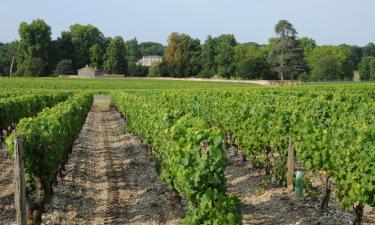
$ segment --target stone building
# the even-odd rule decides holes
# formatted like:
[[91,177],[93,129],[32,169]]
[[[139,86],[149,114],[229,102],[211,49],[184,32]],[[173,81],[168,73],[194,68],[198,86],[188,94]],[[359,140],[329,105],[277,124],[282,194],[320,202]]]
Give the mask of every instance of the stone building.
[[148,56],[143,56],[143,58],[138,61],[137,64],[138,65],[146,66],[150,66],[154,64],[158,64],[162,62],[162,57],[160,56],[155,55],[152,55]]
[[87,64],[86,67],[84,67],[78,70],[78,76],[81,77],[95,77],[100,74],[99,73],[95,68],[89,67]]

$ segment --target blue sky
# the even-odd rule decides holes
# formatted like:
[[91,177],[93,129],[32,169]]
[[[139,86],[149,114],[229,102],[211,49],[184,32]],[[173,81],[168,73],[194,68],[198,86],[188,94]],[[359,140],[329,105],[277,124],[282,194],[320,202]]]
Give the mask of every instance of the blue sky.
[[375,41],[375,0],[369,0],[132,0],[5,0],[1,0],[0,17],[0,42],[8,42],[18,38],[17,30],[20,22],[24,21],[29,22],[37,18],[44,19],[52,28],[53,39],[59,36],[61,31],[66,30],[74,23],[91,24],[96,26],[107,36],[122,35],[126,40],[135,37],[140,41],[156,41],[165,44],[168,36],[172,32],[182,32],[203,40],[209,35],[216,35],[226,33],[234,34],[239,42],[253,42],[266,43],[270,37],[274,35],[273,28],[279,19],[287,19],[293,24],[301,36],[313,37],[320,44],[337,44],[344,43],[362,45]]

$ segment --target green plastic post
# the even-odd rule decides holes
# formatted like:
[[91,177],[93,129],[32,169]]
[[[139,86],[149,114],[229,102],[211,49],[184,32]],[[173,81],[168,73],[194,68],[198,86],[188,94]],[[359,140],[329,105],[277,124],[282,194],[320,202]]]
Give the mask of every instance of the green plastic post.
[[298,171],[296,172],[295,187],[295,194],[297,198],[303,198],[304,193],[303,188],[303,173],[302,171]]

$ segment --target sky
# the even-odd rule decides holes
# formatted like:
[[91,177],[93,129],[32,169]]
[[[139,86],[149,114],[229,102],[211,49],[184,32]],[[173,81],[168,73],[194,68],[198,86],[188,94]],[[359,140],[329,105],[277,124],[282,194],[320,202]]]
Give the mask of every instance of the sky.
[[0,9],[0,42],[8,42],[18,39],[18,27],[21,21],[29,22],[38,18],[42,19],[51,26],[54,40],[60,35],[61,31],[68,30],[70,25],[77,23],[84,24],[91,24],[97,27],[107,36],[122,36],[126,39],[137,38],[139,42],[148,41],[153,41],[165,44],[170,33],[175,32],[185,33],[204,41],[208,35],[234,34],[238,42],[250,42],[267,43],[269,38],[274,36],[274,25],[281,19],[285,19],[292,23],[297,30],[300,37],[307,36],[316,40],[318,44],[322,45],[348,43],[362,46],[370,42],[375,42],[375,0],[100,0],[1,0]]

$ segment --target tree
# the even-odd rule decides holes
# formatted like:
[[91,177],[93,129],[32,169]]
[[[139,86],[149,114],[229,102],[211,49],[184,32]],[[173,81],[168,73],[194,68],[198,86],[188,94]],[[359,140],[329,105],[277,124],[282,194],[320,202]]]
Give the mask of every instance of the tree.
[[[9,76],[11,64],[14,56],[15,56],[16,52],[16,42],[11,42],[13,43],[5,43],[7,44],[0,43],[0,76]],[[15,64],[14,67],[15,69]]]
[[104,36],[99,29],[91,25],[85,25],[75,24],[70,27],[70,32],[73,43],[74,49],[74,61],[76,69],[80,68],[93,63],[95,64],[94,66],[100,67],[99,63],[104,61],[102,60],[103,55],[101,53],[105,52],[105,45],[106,41]]
[[143,77],[148,76],[149,70],[150,69],[146,66],[138,65],[134,63],[129,63],[128,66],[128,75],[131,76]]
[[299,75],[306,71],[307,67],[305,62],[304,57],[303,49],[299,46],[299,42],[296,39],[297,32],[292,25],[288,21],[284,20],[280,20],[275,27],[275,33],[280,36],[276,39],[275,39],[270,52],[268,56],[268,60],[274,71],[278,73],[281,80],[288,79],[295,79],[299,77]]
[[[337,67],[336,74],[332,74],[329,78],[335,79],[346,80],[351,80],[353,77],[354,68],[354,64],[352,60],[352,54],[350,49],[344,46],[320,46],[315,48],[307,59],[309,67],[313,71],[315,68],[321,66],[319,60],[327,56],[334,56],[336,60]],[[316,72],[315,76],[309,77],[314,80],[317,76]]]
[[136,38],[129,40],[125,42],[126,51],[126,55],[129,66],[130,64],[134,64],[142,57],[141,53],[139,49],[138,42]]
[[154,42],[143,42],[139,44],[139,49],[141,56],[156,55],[163,56],[164,54],[165,46],[162,45],[162,44]]
[[70,59],[64,59],[60,61],[59,61],[56,66],[54,74],[57,75],[67,75],[74,74],[74,70],[72,64],[72,60]]
[[304,52],[304,56],[307,57],[308,57],[315,48],[316,47],[317,47],[316,41],[310,38],[306,37],[303,37],[299,39],[299,43]]
[[216,50],[217,43],[217,39],[213,38],[211,37],[213,36],[208,36],[205,42],[202,46],[202,68],[201,75],[204,77],[210,77],[216,74],[217,74],[217,65],[216,61],[217,49]]
[[74,50],[74,46],[71,33],[66,31],[61,32],[61,36],[57,38],[58,54],[59,61],[60,60],[65,59],[69,59],[74,60],[75,53]]
[[252,44],[240,44],[235,47],[236,75],[243,79],[276,79],[275,74],[271,71],[269,66],[267,62],[267,58],[269,50],[267,46],[263,46]]
[[193,76],[199,74],[201,66],[200,58],[201,52],[201,48],[199,39],[192,39],[189,35],[176,33],[172,33],[169,37],[168,41],[168,45],[165,50],[164,57],[165,64],[161,65],[166,69],[167,75],[179,77],[184,77]]
[[226,78],[230,78],[235,75],[235,70],[236,70],[234,58],[235,54],[234,51],[234,47],[237,43],[235,39],[234,35],[225,34],[227,35],[222,35],[218,37],[216,42],[217,46],[217,51],[216,49],[217,54],[215,58],[215,59],[217,66],[217,74]]
[[147,74],[151,77],[158,77],[162,75],[160,71],[160,65],[154,64],[155,65],[151,65],[149,68],[149,74]]
[[103,57],[106,51],[102,44],[97,44],[99,43],[95,44],[89,49],[90,61],[90,65],[91,65],[97,69],[102,69],[102,66],[104,62],[104,57]]
[[362,48],[364,58],[365,57],[370,56],[374,56],[375,58],[375,44],[373,43],[368,43],[367,45]]
[[[24,75],[32,75],[28,72],[32,72],[39,71],[41,74],[46,75],[50,74],[52,69],[52,65],[48,63],[50,60],[51,34],[51,29],[42,19],[37,19],[28,24],[25,22],[21,23],[18,31],[20,36],[20,40],[17,46],[17,64],[26,64],[18,67],[23,70],[17,70],[17,74]],[[28,63],[33,62],[34,61],[40,63],[35,67],[42,65],[44,66],[41,69],[30,71],[24,69],[34,67]]]
[[363,57],[359,65],[359,71],[361,79],[362,80],[375,80],[375,57],[373,56],[369,56],[367,57]]
[[113,38],[110,42],[108,47],[106,51],[104,65],[104,69],[106,72],[118,74],[126,74],[127,72],[127,63],[126,58],[125,43],[122,37],[118,36]]
[[317,61],[316,66],[313,68],[312,73],[312,78],[315,80],[338,80],[339,78],[339,67],[338,65],[336,56],[332,55],[327,55]]
[[350,51],[350,57],[353,64],[355,70],[358,70],[358,66],[361,60],[363,52],[362,53],[362,48],[358,46],[354,45],[353,45],[342,44],[337,47],[341,47],[346,48]]
[[44,62],[41,58],[37,57],[33,58],[34,57],[28,57],[30,58],[26,58],[19,66],[18,69],[17,74],[21,76],[30,76],[34,77],[41,76],[43,72],[45,66]]

